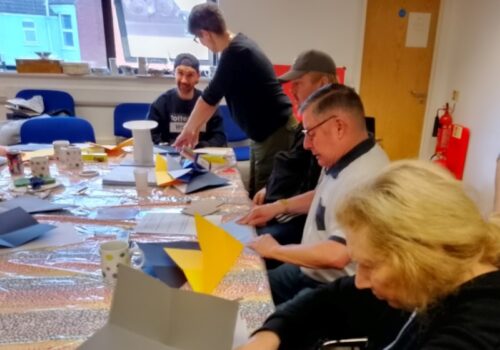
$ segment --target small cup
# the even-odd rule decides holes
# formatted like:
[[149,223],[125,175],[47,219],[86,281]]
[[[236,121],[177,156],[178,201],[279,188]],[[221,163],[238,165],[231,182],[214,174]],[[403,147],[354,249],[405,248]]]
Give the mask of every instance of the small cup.
[[70,146],[66,147],[62,147],[61,150],[60,154],[62,163],[64,164],[67,169],[81,169],[83,165],[82,158],[81,149],[75,146]]
[[49,158],[46,156],[37,156],[39,157],[34,157],[30,159],[30,163],[31,171],[32,176],[41,177],[50,177]]
[[106,283],[114,284],[116,282],[119,264],[123,264],[139,270],[143,265],[145,261],[144,252],[134,243],[130,248],[128,242],[119,240],[108,241],[100,245],[100,250],[102,273],[103,278]]
[[135,168],[134,171],[134,176],[136,188],[137,192],[142,192],[148,190],[148,171],[145,169],[139,168]]
[[55,159],[58,161],[61,161],[61,149],[64,147],[68,147],[70,144],[68,140],[55,140],[57,141],[53,141],[53,146]]
[[147,73],[147,62],[146,57],[138,57],[138,74],[141,75],[146,75]]

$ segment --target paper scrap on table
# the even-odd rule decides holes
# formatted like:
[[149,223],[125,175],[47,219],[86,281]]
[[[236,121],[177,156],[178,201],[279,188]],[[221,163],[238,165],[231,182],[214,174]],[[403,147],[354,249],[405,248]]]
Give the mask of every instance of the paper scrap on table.
[[102,208],[98,209],[96,214],[95,219],[102,220],[132,220],[136,217],[140,210],[134,208],[118,207],[109,207],[107,208]]
[[198,201],[194,201],[187,207],[182,210],[182,213],[193,216],[196,214],[203,216],[205,216],[216,212],[223,203],[223,201],[219,199],[203,199]]
[[183,249],[165,248],[167,253],[177,264],[184,272],[193,290],[199,292],[209,294],[214,290],[239,257],[244,247],[242,243],[237,240],[221,228],[199,215],[195,215],[196,229],[201,251],[196,251]]
[[[177,234],[182,235],[196,235],[197,227],[195,223],[195,218],[177,213],[161,213],[153,212],[145,215],[139,222],[135,228],[135,232],[139,233],[165,235]],[[206,218],[216,225],[220,224],[221,220],[221,215],[213,215]]]

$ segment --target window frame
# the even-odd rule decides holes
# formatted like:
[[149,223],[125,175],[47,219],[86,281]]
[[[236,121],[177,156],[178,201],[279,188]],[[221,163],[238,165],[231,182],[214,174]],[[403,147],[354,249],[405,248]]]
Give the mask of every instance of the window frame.
[[[37,28],[35,21],[31,19],[23,19],[21,25],[23,31],[24,43],[26,45],[30,46],[34,46],[38,45],[38,41]],[[33,33],[34,36],[34,40],[27,40],[26,34],[29,32]],[[33,25],[33,27],[31,28],[25,27],[25,23],[29,23]]]
[[[65,13],[61,13],[58,15],[59,19],[59,23],[61,35],[62,45],[65,49],[74,49],[76,48],[75,43],[75,33],[73,23],[73,18],[74,17],[69,14]],[[71,45],[67,45],[65,37],[65,34],[69,34],[67,33],[71,34],[73,44]],[[71,27],[70,29],[64,27],[64,22],[63,18],[67,18],[65,17],[69,18],[69,22]]]

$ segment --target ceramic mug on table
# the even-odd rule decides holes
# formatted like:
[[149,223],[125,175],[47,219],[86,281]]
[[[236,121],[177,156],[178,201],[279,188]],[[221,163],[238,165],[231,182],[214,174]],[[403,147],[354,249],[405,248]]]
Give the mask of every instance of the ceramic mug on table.
[[32,157],[30,160],[30,164],[31,172],[32,176],[41,177],[49,177],[50,175],[49,158],[46,156],[39,156],[37,157]]
[[62,147],[60,153],[61,160],[64,165],[67,169],[81,169],[83,165],[81,149],[75,146],[70,146],[66,147]]
[[62,157],[61,151],[63,147],[68,147],[70,144],[68,140],[55,140],[57,141],[53,141],[53,143],[54,155],[57,161],[61,161],[61,155]]
[[120,240],[114,240],[100,244],[100,250],[102,273],[103,278],[105,282],[113,284],[116,282],[119,264],[123,264],[130,267],[138,269],[142,267],[145,261],[144,252],[134,243],[130,248],[128,242]]

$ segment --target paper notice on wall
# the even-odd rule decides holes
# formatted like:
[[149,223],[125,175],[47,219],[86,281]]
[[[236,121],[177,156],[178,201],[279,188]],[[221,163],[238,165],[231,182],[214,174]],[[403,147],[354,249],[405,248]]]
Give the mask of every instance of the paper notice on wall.
[[431,13],[424,13],[410,12],[408,22],[406,37],[406,41],[405,46],[408,47],[425,48],[428,44],[428,38],[430,26],[431,18]]

